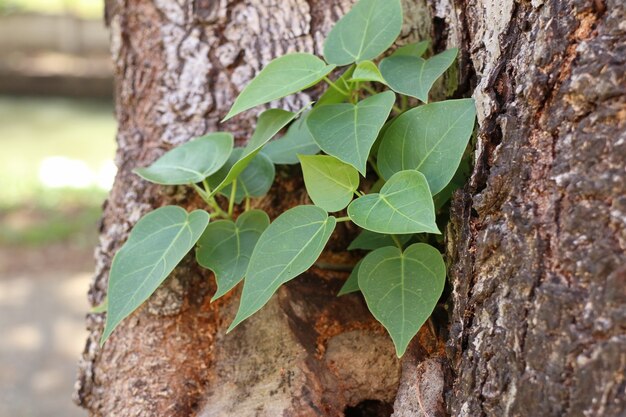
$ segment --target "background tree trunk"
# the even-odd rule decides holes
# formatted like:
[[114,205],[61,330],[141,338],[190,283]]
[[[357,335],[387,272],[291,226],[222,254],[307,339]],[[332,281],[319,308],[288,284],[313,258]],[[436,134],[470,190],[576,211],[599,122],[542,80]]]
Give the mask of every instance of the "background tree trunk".
[[[438,314],[438,338],[423,330],[401,363],[396,359],[388,336],[371,318],[359,296],[334,297],[346,274],[315,268],[280,290],[268,305],[229,336],[223,334],[237,307],[237,296],[209,303],[214,287],[210,274],[196,267],[190,255],[142,309],[123,322],[102,350],[97,346],[105,316],[91,313],[87,320],[90,333],[80,367],[75,400],[96,416],[341,416],[349,406],[353,415],[389,416],[394,402],[394,416],[616,416],[624,414],[626,347],[624,303],[626,276],[626,75],[626,7],[621,0],[594,1],[556,0],[513,1],[467,0],[405,0],[405,39],[432,37],[436,49],[460,45],[461,74],[456,95],[469,95],[475,86],[479,118],[476,164],[470,183],[455,196],[448,236],[448,253],[451,290],[449,314]],[[245,83],[272,58],[294,50],[320,53],[322,36],[353,2],[349,0],[186,0],[111,0],[106,7],[117,79],[118,177],[106,205],[90,301],[96,305],[104,298],[111,258],[141,215],[166,203],[198,208],[202,203],[183,189],[151,186],[130,173],[134,167],[146,165],[173,146],[209,131],[228,129],[244,142],[256,118],[245,116],[223,126],[218,124]],[[257,205],[274,214],[306,199],[298,169],[280,171],[278,184]],[[323,257],[337,264],[355,261],[342,251],[353,231],[342,225]],[[280,104],[296,110],[311,98],[306,94]]]

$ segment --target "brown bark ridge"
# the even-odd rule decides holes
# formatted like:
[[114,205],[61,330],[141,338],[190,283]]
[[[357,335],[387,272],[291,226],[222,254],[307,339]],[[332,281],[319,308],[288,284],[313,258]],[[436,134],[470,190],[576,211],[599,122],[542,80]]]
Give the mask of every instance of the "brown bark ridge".
[[[344,416],[344,409],[370,399],[373,408],[389,409],[398,388],[401,367],[388,336],[372,318],[359,296],[335,297],[347,274],[314,268],[281,290],[264,309],[227,336],[224,332],[238,305],[238,296],[230,296],[211,304],[209,299],[215,288],[211,275],[196,266],[191,254],[146,304],[122,323],[102,349],[98,345],[104,322],[104,314],[89,314],[86,321],[90,334],[81,360],[74,400],[95,416]],[[115,159],[120,172],[105,207],[99,246],[96,251],[97,267],[89,297],[94,306],[104,299],[111,259],[126,238],[131,227],[144,213],[165,204],[178,204],[190,209],[203,206],[199,200],[182,188],[152,186],[131,173],[134,167],[147,165],[171,147],[210,131],[230,130],[242,144],[255,124],[253,111],[225,125],[218,125],[241,89],[270,59],[294,51],[321,53],[321,41],[332,24],[353,4],[350,0],[317,1],[293,0],[206,0],[184,1],[160,0],[108,0],[106,18],[111,30],[111,47],[115,68],[119,150]],[[268,197],[255,203],[275,217],[280,211],[306,200],[300,172],[286,169],[278,173],[278,181]],[[336,263],[355,263],[344,251],[352,231],[341,225],[322,261]],[[310,94],[301,94],[279,103],[286,108],[297,109],[311,100]],[[423,5],[407,1],[406,16],[416,16]],[[402,35],[409,39],[417,37],[416,24],[407,24]],[[434,343],[426,332],[424,351]]]
[[438,6],[443,26],[458,28],[451,36],[464,47],[468,73],[476,72],[477,87],[474,93],[478,106],[479,122],[475,169],[470,184],[455,197],[448,238],[453,311],[448,346],[453,374],[447,386],[448,413],[453,416],[626,416],[626,93],[626,3],[622,0],[545,0],[517,1],[467,0]]

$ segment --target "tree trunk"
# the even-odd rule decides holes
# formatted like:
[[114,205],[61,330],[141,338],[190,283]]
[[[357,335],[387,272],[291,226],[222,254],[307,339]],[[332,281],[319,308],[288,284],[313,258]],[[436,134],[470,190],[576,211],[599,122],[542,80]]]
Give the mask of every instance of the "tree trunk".
[[[420,416],[616,416],[625,414],[626,317],[624,313],[626,273],[626,7],[622,0],[592,1],[560,0],[502,1],[472,0],[405,0],[404,39],[431,37],[437,50],[453,45],[461,47],[458,96],[473,94],[477,102],[479,121],[474,173],[468,185],[455,195],[447,238],[451,290],[447,309],[437,313],[437,337],[424,328],[400,363],[385,332],[370,316],[360,296],[334,297],[347,274],[314,268],[280,290],[267,306],[229,335],[224,333],[237,308],[237,294],[210,304],[215,287],[211,275],[196,266],[191,254],[149,301],[118,328],[102,350],[97,346],[104,322],[103,314],[88,314],[87,323],[90,333],[81,363],[75,398],[93,416],[336,416],[351,415],[390,416]],[[244,143],[256,118],[243,116],[223,126],[219,124],[238,92],[272,58],[294,50],[320,53],[323,36],[353,0],[132,0],[109,0],[107,6],[117,84],[118,176],[105,207],[95,277],[89,296],[94,306],[104,299],[111,258],[140,216],[158,206],[177,203],[191,210],[202,203],[182,188],[150,186],[130,172],[134,167],[146,165],[173,146],[210,131],[231,130]],[[273,215],[306,199],[298,169],[283,169],[269,196],[255,203]],[[322,257],[336,264],[355,261],[343,249],[354,231],[342,224]],[[302,107],[315,92],[280,103],[291,109]]]
[[451,416],[624,416],[626,412],[626,314],[626,113],[626,3],[622,0],[579,1],[575,0],[518,2],[506,0],[496,3],[471,0],[457,9],[456,17],[446,19],[446,25],[458,27],[478,84],[474,94],[478,104],[479,130],[475,169],[470,184],[456,196],[449,233],[453,310],[448,343],[453,375],[447,399]]

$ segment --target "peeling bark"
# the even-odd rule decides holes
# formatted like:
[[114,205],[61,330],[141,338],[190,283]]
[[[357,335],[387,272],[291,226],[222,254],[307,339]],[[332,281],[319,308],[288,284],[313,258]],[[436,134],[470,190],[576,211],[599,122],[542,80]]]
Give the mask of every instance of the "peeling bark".
[[[102,314],[87,315],[89,335],[81,363],[74,399],[95,416],[342,416],[347,406],[354,415],[389,415],[393,403],[393,416],[620,416],[625,412],[626,328],[625,300],[626,266],[626,7],[621,0],[594,1],[570,0],[406,0],[403,39],[432,37],[436,50],[459,45],[461,70],[456,95],[474,94],[479,116],[474,172],[468,185],[454,196],[447,241],[451,292],[448,311],[437,311],[437,337],[424,327],[401,362],[396,359],[389,338],[369,314],[360,296],[334,297],[347,274],[314,268],[278,291],[267,306],[228,336],[224,333],[238,306],[238,293],[210,303],[215,288],[211,274],[197,267],[191,254],[143,307],[123,322],[102,350],[97,345],[105,320]],[[105,208],[90,301],[97,306],[105,297],[110,261],[138,219],[149,210],[168,204],[202,208],[202,202],[182,188],[151,186],[131,173],[132,168],[147,165],[171,147],[210,131],[229,130],[244,144],[255,122],[254,111],[219,126],[239,90],[272,58],[294,50],[320,53],[324,35],[353,0],[134,0],[107,0],[106,18],[112,30],[111,49],[117,78],[118,176]],[[254,203],[272,216],[306,199],[298,169],[284,168],[269,196]],[[342,223],[322,257],[331,263],[355,262],[344,249],[354,231]],[[316,90],[278,103],[295,110],[315,97]]]

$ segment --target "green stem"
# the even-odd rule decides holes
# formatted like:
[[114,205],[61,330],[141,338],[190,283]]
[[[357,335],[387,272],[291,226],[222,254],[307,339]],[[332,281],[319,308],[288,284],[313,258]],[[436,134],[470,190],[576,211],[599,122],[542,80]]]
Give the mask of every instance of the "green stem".
[[337,223],[350,221],[351,220],[349,216],[344,216],[346,217],[341,217],[335,218]]
[[408,107],[408,97],[404,95],[401,95],[401,107],[402,111],[405,111]]
[[194,182],[192,185],[194,189],[197,193],[204,201],[208,203],[208,200],[206,192],[196,184]]
[[322,78],[328,85],[336,90],[340,93],[346,96],[349,96],[350,94],[351,93],[344,90],[337,85],[326,76]]
[[379,93],[375,91],[375,90],[368,85],[363,85],[362,88],[366,91],[374,95]]
[[354,90],[353,88],[352,93],[351,102],[354,104],[358,104],[358,103],[360,96],[359,92],[360,86],[360,82],[356,82],[354,85]]
[[251,203],[250,198],[251,197],[247,196],[245,198],[245,211],[249,211],[251,207],[250,208]]
[[210,195],[208,203],[213,209],[216,213],[219,216],[225,219],[231,219],[232,217],[231,215],[227,213],[223,210],[222,209],[216,201],[214,196],[211,196],[211,190],[207,180],[205,179],[202,183],[208,197]]
[[205,178],[202,182],[202,184],[207,195],[209,195],[211,194],[211,190],[207,180]]
[[233,213],[237,187],[237,180],[235,180],[232,184],[231,188],[231,192],[229,200],[228,209],[228,217],[232,217]]
[[399,107],[397,105],[393,105],[392,109],[398,114],[404,113],[403,112],[403,110]]
[[398,236],[392,235],[390,235],[392,239],[396,245],[401,251],[403,248],[402,244],[397,237]]
[[224,212],[218,204],[214,197],[209,197],[211,193],[208,183],[204,179],[203,184],[204,190],[194,183],[192,185],[194,189],[200,196],[203,200],[218,216],[226,219],[230,219],[232,217],[225,212]]
[[356,190],[355,189],[354,193],[357,197],[361,197],[365,195],[366,194],[360,191]]
[[220,216],[226,219],[231,219],[232,217],[231,215],[226,212],[221,208],[217,202],[214,197],[211,197],[209,203],[215,212]]
[[354,92],[354,90],[351,94],[350,99],[350,103],[354,105],[358,104],[359,98],[358,92]]

